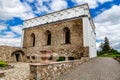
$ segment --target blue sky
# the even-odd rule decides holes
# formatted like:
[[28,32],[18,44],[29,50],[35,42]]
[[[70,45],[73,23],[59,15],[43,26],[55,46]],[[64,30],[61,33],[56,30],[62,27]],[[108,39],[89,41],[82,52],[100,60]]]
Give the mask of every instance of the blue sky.
[[0,0],[0,45],[18,46],[21,46],[21,40],[23,24],[24,20],[30,19],[31,18],[39,16],[56,11],[64,9],[73,7],[84,3],[88,3],[90,8],[90,11],[96,27],[96,43],[97,49],[101,42],[104,38],[106,36],[109,38],[111,46],[116,49],[120,51],[120,0]]

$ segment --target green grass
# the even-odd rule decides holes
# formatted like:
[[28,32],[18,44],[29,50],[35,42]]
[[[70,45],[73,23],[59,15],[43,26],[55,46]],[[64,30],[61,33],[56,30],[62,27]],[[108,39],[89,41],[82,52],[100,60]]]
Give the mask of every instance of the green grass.
[[9,65],[5,62],[3,61],[2,61],[0,61],[0,67],[5,67]]
[[98,57],[108,57],[115,58],[116,56],[120,56],[120,54],[112,53],[106,53],[104,54],[99,54]]

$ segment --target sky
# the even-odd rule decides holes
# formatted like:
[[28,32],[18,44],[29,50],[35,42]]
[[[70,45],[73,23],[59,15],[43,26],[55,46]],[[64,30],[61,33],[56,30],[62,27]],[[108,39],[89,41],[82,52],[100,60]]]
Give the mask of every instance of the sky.
[[88,4],[90,8],[91,15],[93,19],[96,29],[96,46],[98,50],[99,48],[99,46],[102,41],[103,43],[104,37],[108,37],[111,47],[120,51],[120,0],[0,0],[0,45],[4,45],[20,47],[23,45],[21,45],[21,41],[23,25],[24,20],[25,20],[36,17],[41,16],[45,14],[60,10],[73,7],[81,4],[88,3]]

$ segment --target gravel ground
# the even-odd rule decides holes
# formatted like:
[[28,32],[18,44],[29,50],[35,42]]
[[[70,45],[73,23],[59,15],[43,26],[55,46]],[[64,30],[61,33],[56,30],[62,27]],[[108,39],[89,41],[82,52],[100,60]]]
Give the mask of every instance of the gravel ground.
[[23,63],[20,62],[16,63],[12,63],[11,65],[15,66],[14,67],[14,68],[6,70],[4,70],[5,74],[5,77],[0,78],[0,80],[30,80],[28,79],[29,75],[29,64],[27,63]]
[[[111,58],[95,58],[91,60],[80,65],[69,72],[65,74],[62,74],[59,79],[60,80],[120,80],[120,63],[115,60]],[[4,70],[6,76],[1,78],[0,79],[1,80],[30,80],[28,79],[29,75],[29,63],[13,63],[10,65],[14,65],[15,68],[10,69],[8,70]]]

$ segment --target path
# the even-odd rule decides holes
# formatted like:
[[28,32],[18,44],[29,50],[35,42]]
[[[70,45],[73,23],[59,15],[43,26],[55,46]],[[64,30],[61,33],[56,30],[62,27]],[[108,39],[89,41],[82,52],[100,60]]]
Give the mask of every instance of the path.
[[64,74],[60,76],[60,80],[120,80],[120,63],[115,60],[111,58],[95,58],[87,62],[80,65],[68,73],[66,74]]
[[[95,58],[91,60],[80,65],[69,72],[65,74],[61,75],[59,79],[62,80],[120,80],[120,63],[115,60],[111,58]],[[5,70],[6,73],[5,74],[6,76],[2,78],[0,78],[0,80],[30,80],[28,79],[29,73],[29,64],[27,63],[15,63],[11,64],[15,66],[16,67],[8,70]]]
[[14,68],[7,70],[3,71],[5,72],[5,77],[1,78],[0,79],[1,80],[30,80],[28,79],[29,73],[29,64],[27,63],[23,63],[19,62],[17,63],[13,63],[10,65],[14,65]]

